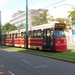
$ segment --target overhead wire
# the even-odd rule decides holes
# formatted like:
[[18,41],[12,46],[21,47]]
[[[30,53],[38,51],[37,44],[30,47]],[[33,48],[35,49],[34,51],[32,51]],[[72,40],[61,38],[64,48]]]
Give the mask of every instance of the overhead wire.
[[[63,4],[56,7],[56,6],[53,5],[55,5],[65,1],[66,0],[62,0],[62,1],[57,2],[50,5],[44,7],[44,9],[52,6],[55,6],[51,9],[54,9],[61,6],[66,5],[71,6],[75,6],[75,5],[67,4]],[[35,6],[34,2],[31,0],[30,0],[33,5],[34,6]],[[43,9],[42,7],[41,9]],[[50,10],[50,9],[49,8],[49,10]]]
[[30,0],[33,5],[34,6],[35,6],[34,2],[31,0]]
[[[40,8],[43,9],[48,8],[49,7],[60,3],[66,1],[64,0],[57,2],[47,6]],[[35,6],[34,2],[31,0],[30,0],[33,5],[34,6]]]
[[66,1],[64,0],[57,2],[50,5],[44,7],[44,8],[48,8],[49,7],[60,3]]
[[58,8],[65,5],[70,6],[75,6],[75,5],[67,4],[61,4],[63,5],[55,6],[52,8],[47,10],[52,10],[56,8]]
[[53,8],[47,10],[52,10],[60,7],[66,5],[64,4],[61,5],[52,7]]
[[[50,11],[54,9],[58,8],[64,5],[71,6],[75,6],[75,5],[68,4],[64,4],[58,5],[57,4],[64,2],[66,0],[63,0],[59,1],[50,5],[46,6],[43,8],[40,9],[48,9],[48,11]],[[31,0],[30,0],[33,5],[34,6],[35,6],[34,2]],[[56,4],[58,6],[55,6]],[[50,6],[50,10],[49,8]]]

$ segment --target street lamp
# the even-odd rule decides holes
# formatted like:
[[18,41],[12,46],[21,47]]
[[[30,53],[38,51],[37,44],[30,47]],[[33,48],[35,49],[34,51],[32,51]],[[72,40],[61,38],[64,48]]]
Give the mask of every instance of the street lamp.
[[0,45],[1,43],[1,10],[0,12]]

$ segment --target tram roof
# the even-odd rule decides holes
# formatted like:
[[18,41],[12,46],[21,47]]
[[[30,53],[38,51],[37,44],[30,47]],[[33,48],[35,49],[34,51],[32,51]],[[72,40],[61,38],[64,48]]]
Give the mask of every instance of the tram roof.
[[[42,30],[48,28],[54,28],[54,26],[56,23],[60,23],[58,22],[51,22],[47,24],[43,24],[36,26],[30,27],[29,26],[28,31],[35,30],[40,30],[41,29]],[[5,32],[10,34],[11,33],[15,33],[22,32],[26,31],[26,28],[22,28],[24,29],[10,31],[11,32]]]
[[31,30],[35,30],[42,29],[50,28],[54,28],[55,23],[60,23],[58,22],[50,22],[52,23],[44,24],[40,25],[31,27]]

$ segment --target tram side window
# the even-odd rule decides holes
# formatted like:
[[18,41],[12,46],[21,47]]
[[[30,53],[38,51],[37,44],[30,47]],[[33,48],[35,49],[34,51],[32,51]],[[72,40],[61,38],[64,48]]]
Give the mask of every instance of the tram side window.
[[11,38],[11,33],[10,35],[10,40]]
[[32,36],[32,32],[30,30],[28,33],[28,37],[31,38]]
[[50,29],[47,29],[47,37],[50,37]]
[[17,33],[15,33],[15,38],[17,38]]
[[34,30],[33,33],[33,37],[36,38],[36,30]]
[[14,33],[13,32],[12,37],[14,37]]
[[[53,39],[53,29],[47,29],[47,38],[52,39]],[[45,35],[45,34],[44,33],[44,35]]]
[[25,35],[23,34],[25,33],[21,32],[21,36]]
[[12,35],[15,39],[16,37],[16,33],[13,33]]
[[41,38],[42,34],[41,30],[37,30],[37,38]]
[[33,38],[33,31],[31,31],[31,38]]
[[[45,37],[46,37],[46,30],[43,30],[44,34],[42,35]],[[44,31],[45,31],[45,32],[44,32]]]
[[53,29],[51,29],[50,34],[52,40],[53,38]]
[[26,37],[26,32],[23,32],[24,36],[25,39]]
[[47,41],[50,41],[51,38],[50,33],[50,29],[47,29]]

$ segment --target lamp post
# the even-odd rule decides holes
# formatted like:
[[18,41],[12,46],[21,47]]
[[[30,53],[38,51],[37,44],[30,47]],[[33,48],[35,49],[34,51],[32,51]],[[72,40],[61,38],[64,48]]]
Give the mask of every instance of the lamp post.
[[26,51],[28,48],[28,0],[26,0]]
[[1,10],[0,12],[0,46],[1,44]]

